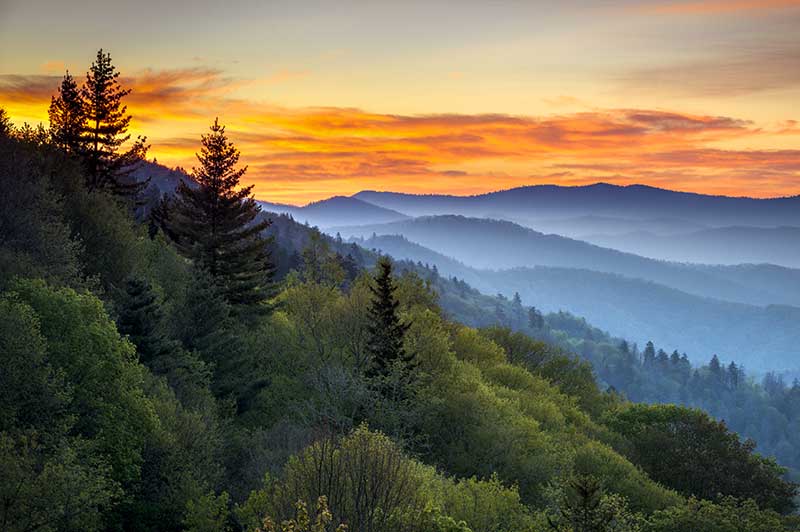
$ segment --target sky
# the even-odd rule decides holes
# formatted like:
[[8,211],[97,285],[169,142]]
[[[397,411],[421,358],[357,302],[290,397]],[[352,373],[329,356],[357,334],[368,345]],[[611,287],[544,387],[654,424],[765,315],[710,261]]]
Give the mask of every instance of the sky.
[[703,193],[761,197],[800,195],[800,0],[506,1],[383,1],[147,0],[127,1],[0,0],[0,104],[17,124],[47,122],[47,107],[66,69],[82,80],[99,47],[111,53],[124,86],[133,89],[126,102],[133,117],[131,133],[146,135],[151,146],[149,156],[163,164],[192,169],[202,136],[217,116],[249,167],[244,179],[260,200],[299,204],[367,189],[466,195],[532,184],[636,183]]

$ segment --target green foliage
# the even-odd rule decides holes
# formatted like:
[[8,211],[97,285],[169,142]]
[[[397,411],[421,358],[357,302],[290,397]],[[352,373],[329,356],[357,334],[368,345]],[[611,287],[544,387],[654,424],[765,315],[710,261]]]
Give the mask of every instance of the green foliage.
[[92,457],[92,450],[76,439],[48,445],[40,442],[35,434],[20,434],[15,436],[3,431],[0,435],[0,517],[4,531],[13,532],[71,530],[102,530],[106,512],[121,494],[118,485],[109,478],[107,467]]
[[642,518],[630,512],[624,498],[606,493],[599,480],[591,476],[576,476],[569,479],[554,491],[555,499],[552,511],[547,517],[549,528],[555,532],[640,532]]
[[64,372],[50,364],[47,342],[41,333],[40,318],[31,306],[13,297],[0,297],[0,434],[0,522],[7,531],[78,529],[99,531],[104,520],[103,514],[121,495],[118,484],[112,480],[107,462],[97,455],[94,442],[75,433],[76,415],[70,407],[73,400],[72,385],[65,379]]
[[54,289],[39,281],[21,281],[12,285],[11,297],[27,304],[33,309],[40,323],[41,333],[47,344],[48,360],[56,370],[62,373],[66,382],[74,386],[68,409],[77,417],[73,431],[82,436],[96,441],[98,451],[111,465],[114,479],[124,484],[133,482],[139,478],[144,441],[157,422],[152,406],[142,391],[143,370],[137,363],[134,347],[128,342],[120,338],[115,325],[107,316],[100,301],[95,296],[79,294],[68,288]]
[[184,523],[186,532],[230,532],[232,528],[229,523],[229,496],[225,491],[218,496],[216,496],[212,493],[205,494],[196,499],[188,502],[186,516]]
[[767,510],[760,510],[755,502],[751,500],[740,501],[730,497],[726,497],[717,503],[705,500],[690,498],[687,505],[678,506],[662,511],[656,512],[642,529],[646,532],[771,532],[785,529],[782,521],[779,515],[773,511]]
[[75,171],[74,166],[57,153],[45,147],[40,148],[5,136],[0,136],[0,288],[7,286],[8,281],[15,276],[30,276],[44,278],[53,283],[77,285],[81,283],[82,274],[80,261],[81,245],[73,236],[65,217],[64,201],[50,183],[50,176],[54,174],[61,176]]
[[176,342],[169,339],[166,334],[162,308],[157,296],[148,280],[132,277],[126,282],[125,291],[120,308],[117,324],[120,333],[127,336],[135,346],[141,362],[147,365],[151,365],[158,359],[169,355],[177,349]]
[[724,422],[717,422],[701,411],[673,405],[652,406],[631,404],[608,415],[607,424],[625,437],[630,446],[627,455],[654,479],[685,494],[712,501],[720,494],[746,499],[751,497],[762,507],[786,513],[793,509],[796,486],[784,480],[782,476],[785,471],[772,460],[753,454],[754,441],[741,442],[738,435],[729,431]]

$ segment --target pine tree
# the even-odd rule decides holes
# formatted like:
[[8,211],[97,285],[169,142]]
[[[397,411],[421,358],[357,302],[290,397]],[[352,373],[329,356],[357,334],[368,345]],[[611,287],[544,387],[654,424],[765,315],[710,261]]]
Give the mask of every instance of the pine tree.
[[650,367],[654,364],[656,356],[654,345],[652,341],[648,341],[645,348],[643,352],[643,365],[646,367]]
[[177,342],[170,340],[166,335],[163,328],[163,312],[157,296],[148,281],[135,277],[128,280],[125,287],[125,294],[117,323],[120,333],[127,335],[137,349],[141,362],[149,366],[157,359],[174,351],[177,347]]
[[169,234],[182,254],[207,271],[219,287],[227,302],[237,310],[263,308],[260,304],[272,296],[273,290],[272,278],[274,267],[270,260],[267,247],[271,240],[263,238],[260,234],[272,224],[270,219],[258,219],[260,208],[252,197],[253,185],[239,188],[240,180],[248,167],[236,168],[240,153],[226,136],[224,127],[215,120],[208,135],[202,135],[202,149],[197,156],[201,167],[193,169],[193,176],[199,186],[193,188],[182,182],[177,191],[176,202],[170,213]]
[[11,135],[13,128],[11,121],[5,109],[0,107],[0,137],[7,137]]
[[81,152],[81,141],[86,123],[84,111],[84,103],[78,86],[71,74],[67,71],[58,89],[58,95],[52,97],[48,112],[50,125],[50,134],[54,144],[70,154],[77,155]]
[[369,308],[370,324],[368,328],[368,336],[367,349],[373,362],[368,374],[373,377],[377,376],[386,377],[391,373],[398,362],[407,365],[413,364],[413,357],[406,354],[403,345],[404,335],[410,325],[401,322],[398,313],[399,304],[394,295],[396,288],[392,275],[392,263],[388,258],[382,257],[378,263],[378,273],[375,279],[375,286],[370,287],[373,297]]
[[141,190],[145,185],[131,181],[128,177],[135,170],[138,163],[144,159],[148,147],[145,138],[139,137],[127,151],[122,152],[121,148],[131,137],[127,132],[132,116],[127,114],[127,107],[122,104],[122,99],[130,93],[130,89],[123,89],[118,82],[119,73],[111,62],[111,56],[101,49],[97,53],[96,59],[88,71],[86,81],[80,92],[85,120],[85,124],[81,137],[81,156],[86,166],[89,190],[107,188],[117,194],[132,195]]

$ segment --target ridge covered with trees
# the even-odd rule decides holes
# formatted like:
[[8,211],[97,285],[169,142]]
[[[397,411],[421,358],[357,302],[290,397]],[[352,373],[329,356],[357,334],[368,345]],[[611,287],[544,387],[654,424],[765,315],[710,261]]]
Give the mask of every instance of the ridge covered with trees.
[[[14,127],[0,111],[0,428],[0,529],[4,531],[113,530],[447,532],[534,531],[797,531],[794,484],[784,479],[784,470],[706,414],[686,407],[636,405],[598,384],[591,365],[558,346],[569,339],[552,328],[552,343],[475,321],[487,314],[469,288],[414,263],[397,263],[279,216],[271,220],[255,206],[235,149],[219,122],[200,140],[194,186],[149,206],[150,220],[140,219],[140,186],[127,180],[133,160],[117,158],[129,123],[109,55],[100,52],[95,66],[110,82],[93,85],[94,67],[87,79],[109,125],[101,153],[84,152],[92,113],[76,117],[77,150],[63,143],[71,134],[56,119],[49,128]],[[526,309],[522,315],[540,331],[554,319]],[[519,302],[491,298],[493,317]]]

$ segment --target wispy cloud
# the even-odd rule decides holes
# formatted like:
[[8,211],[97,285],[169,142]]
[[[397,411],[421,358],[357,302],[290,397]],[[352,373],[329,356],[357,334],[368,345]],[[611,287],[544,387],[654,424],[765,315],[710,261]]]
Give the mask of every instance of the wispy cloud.
[[754,11],[761,12],[800,7],[800,0],[709,0],[707,1],[683,1],[660,3],[642,8],[645,11],[663,14],[701,14],[708,15],[746,11]]
[[[256,185],[257,196],[278,201],[304,202],[339,193],[352,193],[367,187],[418,192],[444,191],[470,193],[537,182],[586,183],[599,180],[621,183],[641,182],[693,190],[756,195],[778,195],[800,192],[800,150],[736,150],[719,148],[726,143],[764,136],[766,130],[756,124],[736,117],[701,115],[653,109],[610,109],[534,117],[499,114],[439,114],[417,115],[375,113],[353,108],[288,108],[236,98],[236,89],[251,81],[231,79],[218,70],[196,68],[179,70],[143,71],[122,81],[134,90],[127,99],[137,131],[148,135],[159,161],[191,168],[201,135],[216,115],[221,118],[250,168],[246,178]],[[16,106],[39,106],[42,118],[60,77],[59,76],[0,76],[0,103],[14,112]],[[787,119],[768,133],[789,134],[798,124]]]

